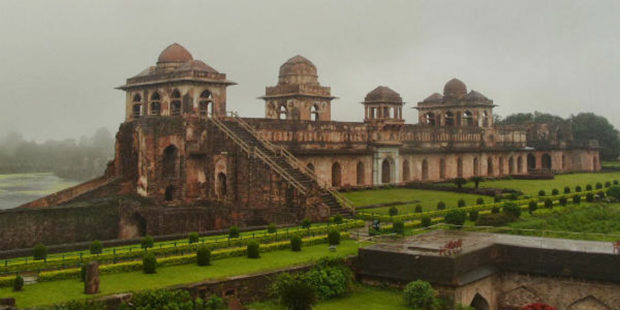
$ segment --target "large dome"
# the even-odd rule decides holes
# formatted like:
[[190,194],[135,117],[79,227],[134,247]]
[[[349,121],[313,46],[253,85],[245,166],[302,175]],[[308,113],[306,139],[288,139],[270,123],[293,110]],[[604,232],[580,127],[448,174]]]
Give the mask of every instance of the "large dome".
[[280,67],[279,76],[279,84],[309,84],[318,85],[318,76],[316,66],[310,61],[302,56],[298,55],[288,60]]
[[177,43],[173,43],[162,51],[159,56],[157,63],[182,63],[193,60],[192,55],[182,46]]
[[379,102],[398,103],[403,103],[401,96],[397,92],[393,90],[388,87],[383,86],[379,86],[367,94],[365,98],[365,102]]
[[467,94],[467,90],[466,86],[463,82],[458,79],[454,78],[447,82],[444,87],[444,97],[447,99],[460,99],[466,95]]

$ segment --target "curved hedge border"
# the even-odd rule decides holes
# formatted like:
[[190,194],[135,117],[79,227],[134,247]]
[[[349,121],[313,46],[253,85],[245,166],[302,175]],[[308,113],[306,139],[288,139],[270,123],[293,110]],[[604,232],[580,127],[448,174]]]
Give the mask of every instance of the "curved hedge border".
[[[225,241],[207,240],[200,243],[188,244],[184,244],[173,247],[152,248],[148,250],[157,256],[174,255],[179,254],[183,255],[186,252],[195,252],[198,246],[206,245],[212,251],[219,249],[233,247],[237,246],[242,247],[246,245],[249,240],[256,240],[262,243],[284,240],[288,240],[292,236],[296,234],[303,236],[310,236],[327,233],[331,229],[346,230],[365,226],[363,220],[349,220],[344,223],[327,226],[310,227],[309,229],[304,229],[296,230],[285,233],[275,233],[253,238],[249,236],[245,238],[239,238],[229,239]],[[32,261],[16,263],[5,266],[0,266],[0,273],[34,271],[69,268],[75,267],[95,260],[101,263],[125,261],[141,258],[144,252],[142,249],[137,251],[120,253],[92,254],[61,258],[55,258],[44,261]]]

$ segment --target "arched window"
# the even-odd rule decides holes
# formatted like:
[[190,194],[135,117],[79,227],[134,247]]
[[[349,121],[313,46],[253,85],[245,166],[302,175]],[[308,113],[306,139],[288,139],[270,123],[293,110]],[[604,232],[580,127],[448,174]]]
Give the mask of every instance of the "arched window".
[[536,169],[536,159],[534,155],[530,153],[530,154],[527,155],[527,164],[528,170],[532,170]]
[[135,94],[133,97],[133,101],[134,103],[139,102],[141,102],[141,96],[139,94]]
[[489,310],[490,308],[490,306],[486,299],[481,296],[481,295],[477,293],[470,304],[471,308],[472,307],[476,310]]
[[403,170],[402,179],[405,183],[406,182],[410,180],[410,171],[409,162],[408,160],[404,160],[403,163]]
[[181,96],[178,90],[174,90],[171,95],[171,115],[176,116],[180,115],[181,113]]
[[288,112],[286,106],[283,104],[282,103],[279,107],[278,118],[281,120],[286,120],[288,117]]
[[423,180],[427,180],[429,176],[428,175],[429,171],[428,170],[428,163],[426,159],[425,158],[422,162],[422,178]]
[[332,185],[333,187],[337,187],[341,186],[341,175],[342,173],[340,164],[336,162],[332,166]]
[[385,119],[389,119],[390,117],[390,110],[392,110],[388,107],[384,107],[383,110],[383,118]]
[[363,185],[365,184],[364,179],[365,172],[364,165],[361,161],[357,163],[356,172],[357,185]]
[[171,185],[167,187],[165,191],[165,200],[167,201],[171,201],[175,199],[175,190],[174,186]]
[[179,162],[180,164],[179,156],[179,152],[176,146],[170,145],[165,149],[163,153],[162,172],[162,177],[169,179],[174,179],[179,177]]
[[595,155],[593,158],[593,170],[596,170],[594,171],[598,170],[599,166],[598,159]]
[[509,159],[509,174],[511,174],[511,175],[515,173],[514,157],[513,159],[512,155]]
[[550,155],[546,153],[544,154],[543,154],[541,159],[542,161],[542,168],[545,169],[551,169],[552,167],[552,160]]
[[504,174],[504,158],[502,157],[500,157],[499,162],[498,172],[500,176]]
[[462,118],[464,127],[465,126],[471,127],[474,125],[473,120],[473,116],[472,112],[468,111],[464,111]]
[[565,170],[567,167],[566,157],[565,154],[562,154],[561,161],[562,159],[562,161],[561,165],[563,170]]
[[473,161],[473,175],[475,176],[479,176],[480,174],[480,167],[478,158],[474,158]]
[[425,124],[431,126],[435,126],[435,117],[434,113],[430,112],[429,112],[424,115],[425,123]]
[[444,114],[445,127],[446,126],[447,126],[451,127],[455,125],[454,114],[451,112],[449,111]]
[[217,190],[216,188],[219,198],[225,198],[225,197],[227,194],[227,178],[225,173],[221,172],[217,175],[217,186],[218,184]]
[[389,159],[385,158],[382,163],[381,176],[381,183],[384,184],[388,184],[392,182],[392,176],[391,169],[392,171],[392,166]]
[[494,172],[493,167],[493,159],[490,157],[488,157],[487,160],[487,174],[488,176],[492,176]]
[[523,161],[522,156],[519,156],[517,160],[517,171],[518,173],[522,173],[523,171]]
[[487,112],[485,111],[483,111],[482,114],[482,127],[488,127],[489,125],[489,116]]
[[459,157],[457,160],[457,176],[460,178],[464,177],[463,176],[463,162],[461,158]]
[[160,96],[156,91],[151,97],[150,107],[151,115],[160,115],[161,113],[161,100]]
[[[199,115],[204,118],[208,116],[209,114],[213,115],[213,101],[211,92],[207,90],[205,90],[201,93],[199,103]],[[208,111],[210,107],[211,111]]]
[[319,119],[319,111],[318,106],[319,105],[315,104],[311,107],[311,112],[310,110],[311,116],[311,120],[316,121],[320,120]]
[[315,168],[313,164],[312,163],[308,163],[306,166],[308,170],[313,171],[311,172],[315,172]]
[[439,168],[440,179],[445,179],[446,177],[446,166],[445,159],[441,158],[443,159],[440,159]]
[[139,103],[134,103],[132,107],[132,115],[134,119],[139,118],[142,113],[142,105]]

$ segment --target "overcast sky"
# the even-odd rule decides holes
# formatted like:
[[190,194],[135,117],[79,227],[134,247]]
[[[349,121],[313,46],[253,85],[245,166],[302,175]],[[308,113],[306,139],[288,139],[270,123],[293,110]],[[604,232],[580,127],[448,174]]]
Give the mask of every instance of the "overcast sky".
[[608,117],[616,127],[620,127],[620,1],[462,1],[290,1],[125,1],[0,1],[0,134],[13,130],[21,131],[25,137],[38,140],[71,138],[92,134],[97,127],[107,127],[114,133],[123,119],[124,93],[113,88],[156,62],[159,52],[175,41],[238,84],[228,89],[228,110],[234,110],[245,116],[264,117],[264,102],[255,98],[264,94],[264,87],[276,84],[279,65],[298,53],[314,62],[318,69],[320,84],[332,87],[332,94],[339,97],[332,105],[332,119],[361,121],[364,113],[359,103],[369,91],[381,84],[393,88],[408,102],[405,117],[409,123],[417,123],[417,113],[410,108],[433,92],[441,92],[446,81],[455,77],[495,101],[499,115],[538,110],[566,117],[573,113],[589,111]]

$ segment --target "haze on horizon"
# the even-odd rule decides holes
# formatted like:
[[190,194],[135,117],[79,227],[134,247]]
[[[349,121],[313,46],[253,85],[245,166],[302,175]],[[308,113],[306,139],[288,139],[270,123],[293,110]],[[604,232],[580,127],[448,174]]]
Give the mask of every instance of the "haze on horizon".
[[388,86],[399,92],[407,104],[404,112],[407,123],[417,123],[417,111],[410,109],[433,92],[441,92],[446,81],[455,76],[497,103],[496,113],[505,116],[513,113],[541,111],[566,117],[580,112],[593,112],[607,117],[616,127],[620,127],[620,109],[616,92],[620,82],[620,1],[614,1],[327,1],[121,1],[92,2],[88,1],[0,1],[0,112],[0,137],[9,131],[20,131],[26,138],[39,140],[73,138],[92,134],[96,128],[105,127],[114,133],[124,118],[124,93],[113,88],[156,62],[157,56],[169,44],[177,42],[186,47],[196,58],[204,61],[239,84],[228,89],[227,108],[249,117],[264,117],[264,102],[256,98],[264,94],[265,86],[276,85],[279,66],[292,56],[302,54],[318,67],[320,84],[332,87],[332,94],[339,97],[332,105],[332,120],[361,121],[364,113],[359,102],[378,85]]

